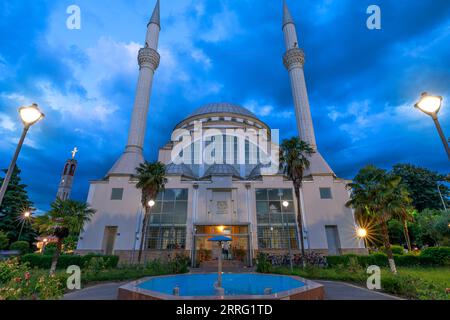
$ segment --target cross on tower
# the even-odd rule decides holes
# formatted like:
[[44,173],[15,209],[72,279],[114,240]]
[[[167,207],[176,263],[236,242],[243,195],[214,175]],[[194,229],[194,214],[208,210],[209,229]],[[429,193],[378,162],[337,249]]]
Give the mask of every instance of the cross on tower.
[[72,159],[74,159],[76,154],[79,150],[78,150],[76,146],[71,152],[72,154]]

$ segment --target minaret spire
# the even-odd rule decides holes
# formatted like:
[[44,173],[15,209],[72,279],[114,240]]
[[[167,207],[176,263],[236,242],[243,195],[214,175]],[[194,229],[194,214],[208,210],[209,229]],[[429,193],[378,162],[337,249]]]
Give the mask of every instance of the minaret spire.
[[135,168],[144,161],[143,154],[143,148],[149,108],[151,91],[154,74],[159,65],[160,59],[159,53],[157,52],[160,28],[160,9],[159,0],[157,0],[156,4],[149,22],[147,26],[147,30],[145,46],[139,50],[138,58],[139,70],[139,74],[134,104],[128,137],[128,141],[124,152],[111,169],[108,174],[123,174],[132,175],[136,173]]
[[160,28],[160,2],[161,1],[157,0],[157,2],[154,8],[151,18],[149,22],[149,24],[153,23],[159,26]]
[[313,124],[310,109],[303,68],[304,67],[305,57],[303,50],[299,48],[298,40],[295,25],[285,0],[283,2],[283,24],[282,29],[284,34],[286,50],[287,50],[283,58],[283,62],[289,73],[295,109],[298,130],[300,138],[309,143],[316,151],[316,142]]
[[289,23],[295,24],[295,23],[290,12],[286,2],[287,1],[283,0],[283,29],[285,25]]

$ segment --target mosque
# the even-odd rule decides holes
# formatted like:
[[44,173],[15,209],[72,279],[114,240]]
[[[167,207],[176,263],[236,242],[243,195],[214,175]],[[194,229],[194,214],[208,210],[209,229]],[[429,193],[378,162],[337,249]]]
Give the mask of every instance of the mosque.
[[[160,148],[158,160],[166,165],[167,185],[155,200],[144,241],[144,256],[146,260],[181,252],[190,255],[194,265],[215,258],[215,252],[207,239],[218,234],[226,235],[231,238],[229,258],[251,265],[258,252],[285,252],[289,249],[298,252],[300,244],[299,238],[303,236],[305,249],[331,255],[365,252],[364,243],[355,237],[356,225],[353,210],[344,206],[350,197],[346,185],[349,181],[338,178],[319,152],[316,142],[304,74],[305,55],[298,42],[295,21],[284,2],[282,28],[286,50],[283,61],[289,75],[299,137],[310,144],[315,151],[310,158],[310,167],[306,170],[300,194],[303,234],[299,234],[297,223],[297,202],[292,182],[278,169],[278,133],[247,109],[233,103],[212,103],[201,106],[176,125],[167,144]],[[161,28],[159,0],[148,24],[145,45],[138,53],[139,75],[127,144],[124,151],[102,179],[91,181],[87,202],[98,211],[81,234],[77,250],[81,254],[95,252],[118,255],[123,262],[136,261],[140,243],[144,211],[141,205],[141,191],[136,188],[136,169],[143,161],[144,140],[153,78],[159,65],[158,41]]]

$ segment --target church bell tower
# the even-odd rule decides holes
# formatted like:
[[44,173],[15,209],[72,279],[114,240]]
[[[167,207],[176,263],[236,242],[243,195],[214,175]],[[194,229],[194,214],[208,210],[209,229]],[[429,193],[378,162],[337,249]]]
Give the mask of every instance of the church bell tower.
[[67,160],[64,167],[61,177],[61,180],[59,185],[57,194],[57,198],[61,200],[66,200],[70,198],[73,182],[74,177],[77,166],[77,160],[74,158],[78,150],[76,146],[72,152],[72,158]]

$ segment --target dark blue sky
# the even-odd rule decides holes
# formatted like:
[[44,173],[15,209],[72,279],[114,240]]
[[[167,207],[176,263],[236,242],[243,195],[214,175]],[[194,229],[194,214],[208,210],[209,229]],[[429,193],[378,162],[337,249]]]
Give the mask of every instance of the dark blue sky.
[[[31,197],[39,210],[46,210],[55,196],[62,168],[73,147],[77,145],[79,166],[74,185],[73,198],[85,201],[90,180],[103,177],[125,146],[138,71],[136,55],[145,38],[145,28],[156,0],[59,0],[3,0],[0,5],[0,167],[7,167],[20,134],[21,127],[16,108],[36,101],[46,113],[46,119],[32,128],[18,162]],[[448,172],[449,164],[431,119],[411,107],[423,90],[444,96],[444,104],[440,117],[444,129],[450,134],[450,4],[448,0],[421,1],[337,0],[288,0],[307,61],[305,71],[313,118],[320,150],[336,173],[343,178],[352,178],[359,169],[369,163],[385,168],[399,162],[420,165],[441,172]],[[168,141],[172,128],[190,112],[205,103],[227,101],[248,107],[273,128],[280,128],[283,138],[297,134],[288,74],[282,63],[284,46],[281,28],[282,0],[162,0],[160,45],[161,63],[154,80],[145,148],[146,159],[155,160],[158,148]],[[366,29],[366,9],[372,3],[381,7],[382,30]],[[82,30],[66,29],[67,7],[73,3],[81,8]]]

